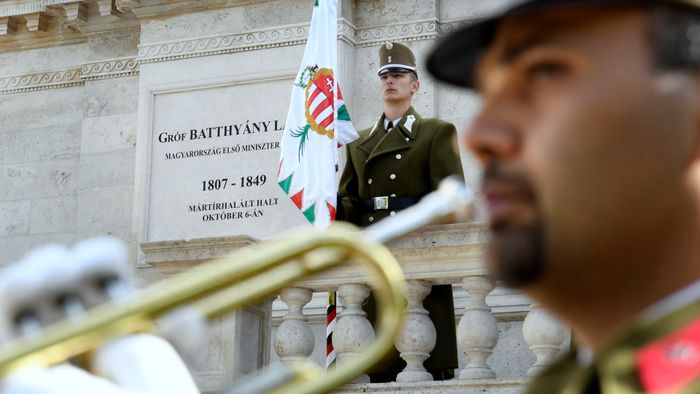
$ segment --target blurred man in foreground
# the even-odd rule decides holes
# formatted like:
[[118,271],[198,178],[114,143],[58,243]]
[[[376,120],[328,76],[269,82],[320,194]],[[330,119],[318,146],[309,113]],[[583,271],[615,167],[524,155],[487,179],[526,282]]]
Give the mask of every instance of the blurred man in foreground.
[[467,132],[464,142],[484,165],[483,193],[489,208],[492,235],[488,256],[489,268],[497,279],[520,289],[557,314],[572,327],[577,346],[532,383],[530,393],[700,393],[700,70],[700,1],[535,0],[518,2],[444,39],[428,59],[428,69],[440,80],[480,91],[485,104]]

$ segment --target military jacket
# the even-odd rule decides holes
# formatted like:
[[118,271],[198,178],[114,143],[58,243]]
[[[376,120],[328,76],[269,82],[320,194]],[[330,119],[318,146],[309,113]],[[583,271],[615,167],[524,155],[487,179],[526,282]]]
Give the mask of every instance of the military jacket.
[[530,385],[527,394],[593,394],[597,393],[612,394],[655,393],[662,394],[700,394],[700,301],[696,301],[655,321],[638,323],[595,357],[590,364],[583,365],[576,360],[576,350],[573,349],[561,359],[543,371]]
[[360,131],[360,138],[346,146],[347,161],[339,187],[342,209],[338,218],[362,226],[366,226],[391,214],[392,210],[366,211],[365,202],[375,197],[405,197],[418,199],[436,189],[439,182],[447,176],[456,175],[463,179],[463,172],[456,142],[456,130],[454,124],[433,118],[421,118],[412,106],[390,132],[384,131],[384,114],[373,127]]

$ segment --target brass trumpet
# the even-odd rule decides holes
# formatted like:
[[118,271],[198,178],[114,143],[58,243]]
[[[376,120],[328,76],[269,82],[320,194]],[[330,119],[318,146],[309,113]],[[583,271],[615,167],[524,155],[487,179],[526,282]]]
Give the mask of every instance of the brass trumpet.
[[156,332],[155,320],[186,305],[210,319],[219,317],[276,293],[299,279],[330,268],[349,260],[359,262],[372,273],[374,293],[381,311],[378,322],[376,340],[371,350],[354,357],[333,370],[326,372],[311,362],[291,366],[292,376],[285,379],[285,386],[264,390],[273,393],[325,393],[353,379],[378,362],[392,347],[394,338],[400,327],[402,310],[405,303],[405,288],[401,268],[390,252],[381,243],[470,206],[472,200],[461,182],[447,179],[436,192],[429,195],[417,205],[368,229],[364,234],[351,225],[337,223],[325,232],[306,231],[283,240],[263,243],[255,247],[202,265],[186,276],[159,283],[120,304],[100,306],[90,311],[78,321],[69,320],[59,322],[47,328],[39,339],[19,338],[0,352],[0,379],[22,367],[55,365],[76,356],[88,354],[113,338],[139,332]]

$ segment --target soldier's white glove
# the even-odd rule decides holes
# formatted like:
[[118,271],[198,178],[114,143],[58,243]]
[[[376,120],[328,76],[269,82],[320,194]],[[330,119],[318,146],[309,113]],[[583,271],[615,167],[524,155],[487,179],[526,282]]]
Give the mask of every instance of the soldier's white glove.
[[[124,300],[132,293],[127,274],[127,254],[123,244],[116,239],[99,238],[82,242],[71,250],[55,245],[46,246],[35,250],[0,276],[0,341],[6,342],[19,337],[41,337],[44,327],[62,319],[75,320],[77,325],[86,311],[97,305]],[[171,345],[160,337],[147,334],[133,334],[113,339],[94,351],[92,369],[98,376],[89,374],[85,370],[66,364],[45,368],[24,368],[0,381],[0,394],[199,394],[198,390],[185,364]]]

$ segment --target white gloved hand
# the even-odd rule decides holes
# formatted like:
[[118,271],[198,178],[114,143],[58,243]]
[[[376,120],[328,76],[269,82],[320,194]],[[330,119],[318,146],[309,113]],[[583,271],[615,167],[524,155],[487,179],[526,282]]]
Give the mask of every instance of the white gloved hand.
[[[4,295],[0,304],[0,342],[7,342],[19,336],[41,336],[43,328],[64,317],[78,322],[94,306],[108,302],[120,302],[133,296],[128,277],[126,248],[119,240],[108,238],[98,238],[81,242],[70,251],[58,245],[45,246],[34,251],[0,277],[0,295]],[[200,394],[185,364],[170,343],[160,337],[148,334],[134,334],[112,339],[93,352],[93,365],[89,368],[98,375],[93,375],[75,366],[64,364],[48,368],[28,367],[20,370],[0,381],[0,394]],[[63,295],[71,295],[76,301],[65,306],[59,302]],[[17,318],[21,312],[28,316],[18,327]]]
[[[134,394],[138,392],[126,390],[105,379],[90,374],[82,369],[66,364],[63,364],[49,368],[26,368],[10,375],[0,383],[0,393],[5,394],[95,394]],[[144,391],[138,394],[146,394]]]
[[145,334],[136,334],[114,339],[95,351],[93,367],[100,376],[92,375],[82,369],[67,364],[63,364],[48,368],[25,368],[5,378],[0,384],[0,394],[183,394],[200,394],[187,368],[173,348],[168,342],[157,336]]
[[147,334],[135,334],[111,340],[95,352],[92,367],[96,373],[116,383],[121,387],[132,390],[139,390],[150,393],[167,394],[175,393],[182,394],[199,394],[197,387],[186,366],[172,346],[161,337]]

